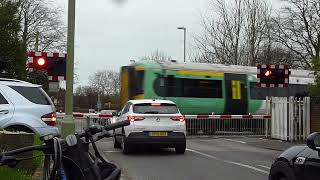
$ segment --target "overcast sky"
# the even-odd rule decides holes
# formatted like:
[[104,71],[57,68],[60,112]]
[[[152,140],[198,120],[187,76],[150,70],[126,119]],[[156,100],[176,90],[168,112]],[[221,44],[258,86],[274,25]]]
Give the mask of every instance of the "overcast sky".
[[[88,82],[88,77],[98,70],[109,69],[119,71],[121,66],[127,65],[131,59],[137,60],[141,57],[149,54],[157,49],[164,52],[180,62],[183,58],[183,31],[175,29],[179,26],[183,26],[187,27],[188,37],[188,44],[192,43],[191,36],[201,33],[200,18],[200,14],[208,10],[208,4],[210,0],[76,0],[76,23],[75,46],[75,57],[77,72],[79,75],[81,85],[86,85]],[[58,5],[65,9],[64,19],[67,21],[67,0],[57,0]],[[273,6],[277,6],[277,0],[269,0]]]

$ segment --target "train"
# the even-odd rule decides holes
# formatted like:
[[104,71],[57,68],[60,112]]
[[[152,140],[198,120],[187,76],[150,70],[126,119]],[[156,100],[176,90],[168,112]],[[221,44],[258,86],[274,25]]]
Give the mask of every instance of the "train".
[[309,85],[314,82],[314,72],[307,70],[300,70],[290,69],[289,85],[288,88],[261,88],[257,87],[257,67],[247,66],[201,63],[180,63],[173,61],[164,61],[145,60],[134,62],[129,65],[121,67],[120,77],[121,85],[120,94],[122,107],[128,100],[137,99],[165,99],[170,100],[176,103],[182,114],[195,115],[221,114],[232,115],[257,114],[266,114],[266,97],[285,97],[290,96],[301,97],[308,96]]

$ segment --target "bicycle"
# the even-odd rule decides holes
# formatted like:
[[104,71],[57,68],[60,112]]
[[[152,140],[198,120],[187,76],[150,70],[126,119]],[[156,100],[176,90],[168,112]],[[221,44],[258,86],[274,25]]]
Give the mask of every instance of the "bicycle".
[[[108,131],[130,125],[130,121],[123,121],[115,123],[102,127],[92,126],[83,130],[85,131],[79,134],[69,135],[64,139],[63,139],[50,135],[43,137],[44,143],[43,145],[31,146],[0,153],[0,166],[7,165],[10,167],[14,167],[21,161],[39,157],[17,158],[16,155],[30,151],[40,151],[44,152],[44,160],[43,179],[48,180],[119,180],[121,176],[121,169],[114,164],[106,161],[102,156],[98,150],[95,142],[107,137],[114,137]],[[93,154],[89,147],[90,143],[92,146]]]

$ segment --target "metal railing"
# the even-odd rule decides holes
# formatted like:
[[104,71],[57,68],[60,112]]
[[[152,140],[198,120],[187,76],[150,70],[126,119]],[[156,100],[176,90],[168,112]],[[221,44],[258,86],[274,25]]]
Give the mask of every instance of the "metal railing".
[[187,136],[191,137],[198,136],[213,136],[217,135],[224,136],[228,135],[249,136],[261,136],[268,137],[270,136],[271,118],[270,116],[252,115],[222,115],[212,115],[208,116],[185,116],[186,120]]
[[[86,128],[87,128],[92,125],[95,125],[99,127],[106,125],[113,123],[112,122],[113,117],[109,115],[101,114],[87,113],[89,114],[80,114],[74,113],[73,115],[75,119],[75,131],[79,133],[80,132],[81,132]],[[57,117],[57,126],[61,131],[61,123],[63,119],[64,115],[65,114],[58,114]]]
[[310,97],[299,98],[291,97],[272,97],[270,102],[272,109],[272,125],[271,138],[292,141],[298,141],[305,140],[310,133]]

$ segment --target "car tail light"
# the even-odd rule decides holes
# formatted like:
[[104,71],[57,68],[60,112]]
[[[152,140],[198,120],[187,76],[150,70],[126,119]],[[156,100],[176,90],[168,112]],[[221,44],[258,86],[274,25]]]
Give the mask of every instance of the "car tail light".
[[144,117],[132,116],[128,116],[128,121],[132,122],[137,121],[141,121],[145,119]]
[[57,117],[56,113],[53,112],[45,115],[44,114],[41,118],[43,122],[44,121],[47,125],[52,126],[56,126],[56,123]]
[[176,117],[171,117],[172,120],[177,121],[184,122],[185,120],[184,116],[174,116]]

